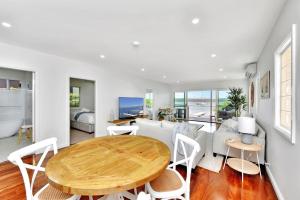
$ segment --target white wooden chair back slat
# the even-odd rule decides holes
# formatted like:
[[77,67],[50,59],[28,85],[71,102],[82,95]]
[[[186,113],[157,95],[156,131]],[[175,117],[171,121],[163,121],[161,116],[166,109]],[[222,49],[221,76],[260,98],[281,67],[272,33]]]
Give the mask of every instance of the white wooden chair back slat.
[[[17,165],[19,168],[21,172],[23,179],[25,187],[26,193],[26,199],[32,199],[33,197],[33,190],[34,182],[39,171],[45,171],[45,169],[42,165],[46,157],[50,150],[53,150],[55,155],[57,152],[57,143],[56,145],[57,139],[55,138],[50,138],[45,140],[44,140],[28,146],[20,149],[16,151],[9,154],[8,159],[11,162]],[[41,150],[45,150],[44,151],[38,162],[36,166],[28,164],[23,162],[22,158],[25,156],[30,155],[41,152]],[[30,169],[34,171],[32,176],[31,183],[30,181],[27,169]]]
[[147,194],[143,192],[140,192],[138,195],[137,200],[151,200],[150,194]]
[[127,132],[131,133],[128,135],[136,135],[139,128],[138,126],[111,126],[107,127],[108,134],[111,136],[114,135],[120,135],[124,133],[129,133]]
[[[175,171],[177,165],[185,163],[187,168],[186,182],[186,195],[189,195],[184,198],[189,199],[190,188],[190,184],[191,172],[192,167],[196,154],[200,151],[201,147],[200,147],[199,143],[192,139],[188,137],[181,134],[177,134],[176,136],[174,150],[174,162],[168,167],[170,168],[172,167]],[[181,145],[183,152],[185,158],[178,161],[177,160],[178,148],[179,144]],[[191,155],[187,155],[187,151],[186,146],[187,145],[191,147],[188,152]]]

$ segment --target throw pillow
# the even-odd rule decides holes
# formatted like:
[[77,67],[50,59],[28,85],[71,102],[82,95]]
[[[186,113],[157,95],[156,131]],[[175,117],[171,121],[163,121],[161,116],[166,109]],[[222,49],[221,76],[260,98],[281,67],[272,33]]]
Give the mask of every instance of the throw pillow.
[[231,129],[233,130],[231,131],[238,132],[238,121],[231,119],[227,119],[229,120],[225,120],[223,123],[224,125]]

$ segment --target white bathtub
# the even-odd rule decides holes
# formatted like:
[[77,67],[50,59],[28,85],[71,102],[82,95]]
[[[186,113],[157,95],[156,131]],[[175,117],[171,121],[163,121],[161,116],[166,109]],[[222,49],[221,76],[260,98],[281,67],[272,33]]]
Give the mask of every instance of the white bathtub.
[[0,124],[0,138],[3,138],[12,136],[18,132],[18,130],[21,126],[23,122],[23,120],[21,119],[18,119],[14,120],[6,120],[2,121],[1,119]]

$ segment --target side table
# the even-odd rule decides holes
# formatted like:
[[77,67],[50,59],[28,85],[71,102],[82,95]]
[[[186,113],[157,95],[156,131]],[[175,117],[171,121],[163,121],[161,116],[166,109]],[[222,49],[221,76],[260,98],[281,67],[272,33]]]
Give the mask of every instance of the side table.
[[[259,158],[258,153],[262,148],[261,145],[257,144],[246,144],[242,143],[240,139],[229,139],[225,141],[225,142],[228,147],[226,156],[223,168],[224,170],[226,163],[233,169],[242,173],[242,183],[244,178],[244,174],[253,175],[260,174],[260,178],[262,178],[261,173]],[[244,151],[251,151],[256,153],[257,161],[257,166],[255,163],[248,161],[244,159]],[[227,159],[229,154],[230,148],[233,148],[241,150],[241,158],[231,158]]]

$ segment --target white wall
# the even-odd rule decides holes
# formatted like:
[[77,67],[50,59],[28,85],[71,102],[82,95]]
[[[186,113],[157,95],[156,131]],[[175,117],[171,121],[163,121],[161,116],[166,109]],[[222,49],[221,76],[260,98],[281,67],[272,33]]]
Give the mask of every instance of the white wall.
[[96,115],[96,135],[102,135],[106,134],[105,129],[107,125],[107,120],[111,119],[112,113],[117,117],[118,101],[118,96],[126,96],[143,97],[147,88],[153,89],[155,97],[155,109],[161,106],[165,106],[170,104],[170,88],[168,85],[131,76],[123,72],[117,72],[106,70],[104,65],[98,66],[43,53],[32,50],[0,43],[0,67],[6,67],[34,71],[36,78],[36,140],[38,141],[53,136],[57,137],[59,142],[60,147],[69,145],[69,81],[70,77],[74,77],[84,79],[94,80],[96,88],[96,107],[95,111]]
[[70,81],[70,86],[75,86],[80,88],[80,108],[86,108],[92,111],[96,110],[95,109],[95,85],[94,81],[93,81],[78,79],[71,78]]
[[[267,160],[271,165],[270,170],[274,177],[284,198],[287,200],[293,200],[300,199],[300,155],[300,139],[299,134],[300,130],[299,119],[300,108],[299,104],[300,96],[300,54],[300,0],[289,0],[283,10],[273,30],[265,47],[260,56],[258,63],[258,68],[260,75],[262,75],[269,70],[271,71],[271,99],[258,99],[258,105],[256,117],[266,130],[267,134]],[[296,144],[293,145],[283,137],[273,128],[274,120],[274,52],[287,36],[291,30],[293,22],[298,25],[297,42],[297,55],[296,59],[297,65],[296,78],[297,76],[296,85],[296,100],[297,108],[293,110],[295,111],[297,116],[296,129]]]

